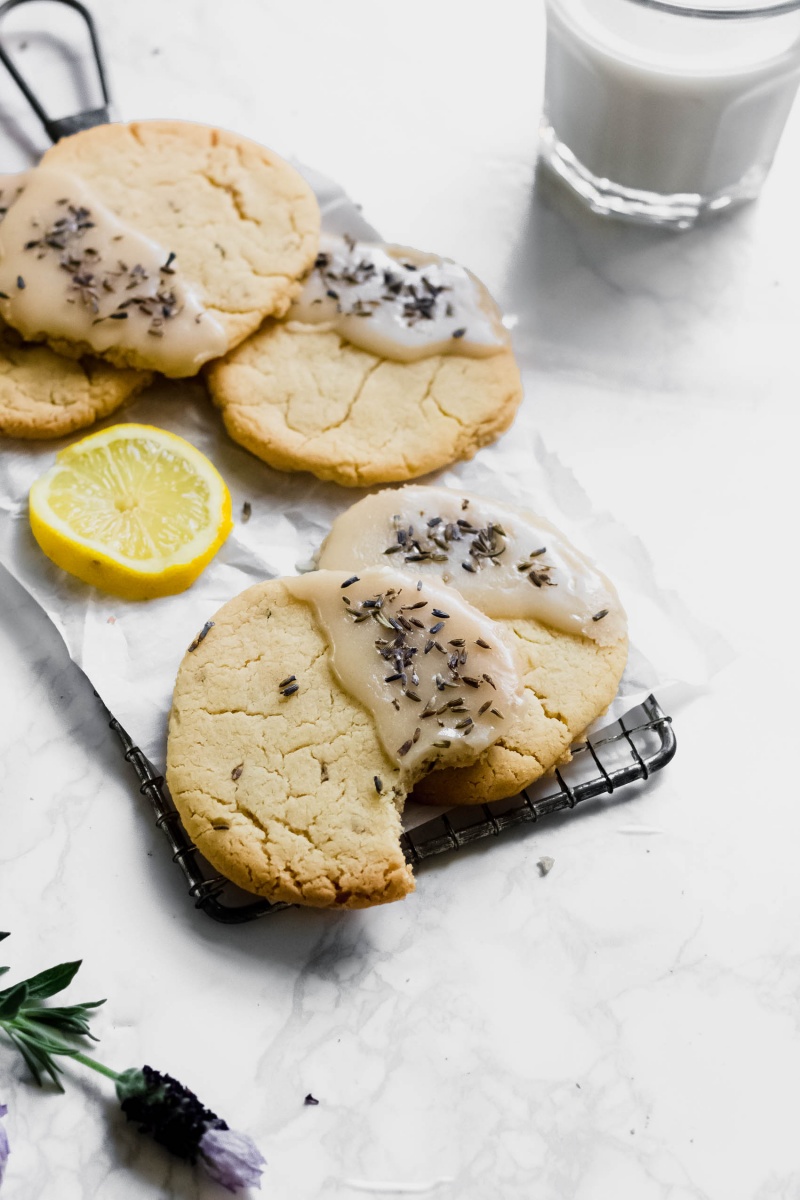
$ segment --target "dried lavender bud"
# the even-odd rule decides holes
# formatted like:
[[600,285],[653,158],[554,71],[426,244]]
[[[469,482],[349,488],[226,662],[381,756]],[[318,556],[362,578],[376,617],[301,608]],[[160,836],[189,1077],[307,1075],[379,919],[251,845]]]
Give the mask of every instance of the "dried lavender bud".
[[250,1138],[230,1129],[225,1121],[203,1106],[195,1094],[169,1075],[160,1073],[146,1065],[140,1069],[132,1069],[122,1073],[116,1083],[117,1094],[127,1118],[173,1154],[193,1164],[200,1161],[212,1178],[230,1191],[258,1184],[265,1164],[264,1159]]
[[194,652],[205,638],[214,626],[214,621],[208,621],[196,636],[188,647],[187,652]]

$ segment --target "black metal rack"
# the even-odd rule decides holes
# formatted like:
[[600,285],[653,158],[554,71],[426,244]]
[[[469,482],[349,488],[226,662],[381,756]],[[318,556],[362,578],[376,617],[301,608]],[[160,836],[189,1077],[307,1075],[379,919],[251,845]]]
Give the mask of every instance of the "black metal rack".
[[[403,834],[402,844],[407,861],[416,865],[435,855],[453,851],[520,826],[642,782],[673,759],[677,747],[670,716],[665,715],[653,695],[592,738],[573,746],[571,761],[515,797],[490,804],[453,808]],[[109,724],[122,742],[125,759],[131,764],[140,782],[140,793],[150,801],[157,824],[169,843],[173,858],[183,873],[196,906],[216,921],[238,925],[287,908],[287,904],[252,898],[211,869],[187,836],[163,780],[115,718]]]

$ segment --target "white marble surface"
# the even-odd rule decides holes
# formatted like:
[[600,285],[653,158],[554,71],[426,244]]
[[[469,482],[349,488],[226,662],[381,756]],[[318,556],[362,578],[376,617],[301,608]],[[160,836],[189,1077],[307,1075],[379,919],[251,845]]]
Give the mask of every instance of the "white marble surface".
[[[72,998],[109,997],[97,1020],[99,1056],[120,1067],[148,1062],[194,1086],[206,1103],[257,1139],[269,1161],[263,1193],[284,1200],[385,1195],[380,1185],[450,1200],[793,1200],[800,1192],[798,997],[800,993],[800,815],[789,779],[797,668],[793,626],[798,367],[800,111],[793,118],[762,201],[714,225],[679,237],[602,223],[533,173],[544,44],[539,6],[501,0],[491,5],[311,1],[95,2],[121,115],[183,117],[221,123],[289,151],[340,180],[393,239],[451,253],[482,275],[519,319],[516,343],[532,364],[525,381],[547,442],[571,465],[597,503],[623,515],[658,562],[662,579],[731,644],[732,662],[677,719],[679,752],[671,768],[631,801],[602,805],[420,869],[417,894],[401,904],[354,915],[291,911],[229,931],[194,913],[85,681],[43,616],[8,577],[0,576],[0,926],[14,931],[0,955],[21,976],[61,959],[85,959]],[[3,1194],[14,1200],[195,1200],[222,1195],[125,1128],[103,1083],[74,1070],[65,1097],[35,1092],[10,1054],[0,1047],[0,1100],[8,1102],[12,1155]],[[11,122],[44,145],[5,76],[0,77],[4,168],[24,163]],[[543,853],[556,861],[544,879],[535,867]],[[638,836],[621,831],[637,824],[659,831]]]

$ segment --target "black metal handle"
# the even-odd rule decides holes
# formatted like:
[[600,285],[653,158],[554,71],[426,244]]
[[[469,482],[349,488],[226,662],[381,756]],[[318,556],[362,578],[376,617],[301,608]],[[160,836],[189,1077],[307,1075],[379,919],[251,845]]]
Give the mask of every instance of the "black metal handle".
[[[0,32],[0,61],[5,66],[38,117],[51,140],[55,142],[61,138],[96,125],[107,123],[112,119],[110,114],[111,100],[100,43],[92,16],[79,0],[51,0],[73,9],[79,13],[87,26],[104,102],[102,107],[83,111],[73,115],[56,119],[50,117],[26,80],[18,70],[6,50]],[[0,23],[10,10],[37,0],[6,0],[0,6]]]

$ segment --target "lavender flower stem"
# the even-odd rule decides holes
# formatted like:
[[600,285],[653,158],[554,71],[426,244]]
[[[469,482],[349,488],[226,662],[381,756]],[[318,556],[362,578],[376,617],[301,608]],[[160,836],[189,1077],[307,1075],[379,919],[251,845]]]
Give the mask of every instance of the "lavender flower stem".
[[121,1079],[122,1073],[115,1071],[101,1063],[81,1053],[76,1053],[71,1055],[74,1060],[84,1065],[117,1082]]
[[[52,1047],[58,1046],[59,1048],[57,1052],[94,1070],[115,1081],[121,1079],[121,1073],[115,1071],[87,1055],[80,1053],[71,1046],[48,1033],[48,1041]],[[37,1030],[35,1026],[23,1017],[17,1019],[16,1024],[18,1028]]]

